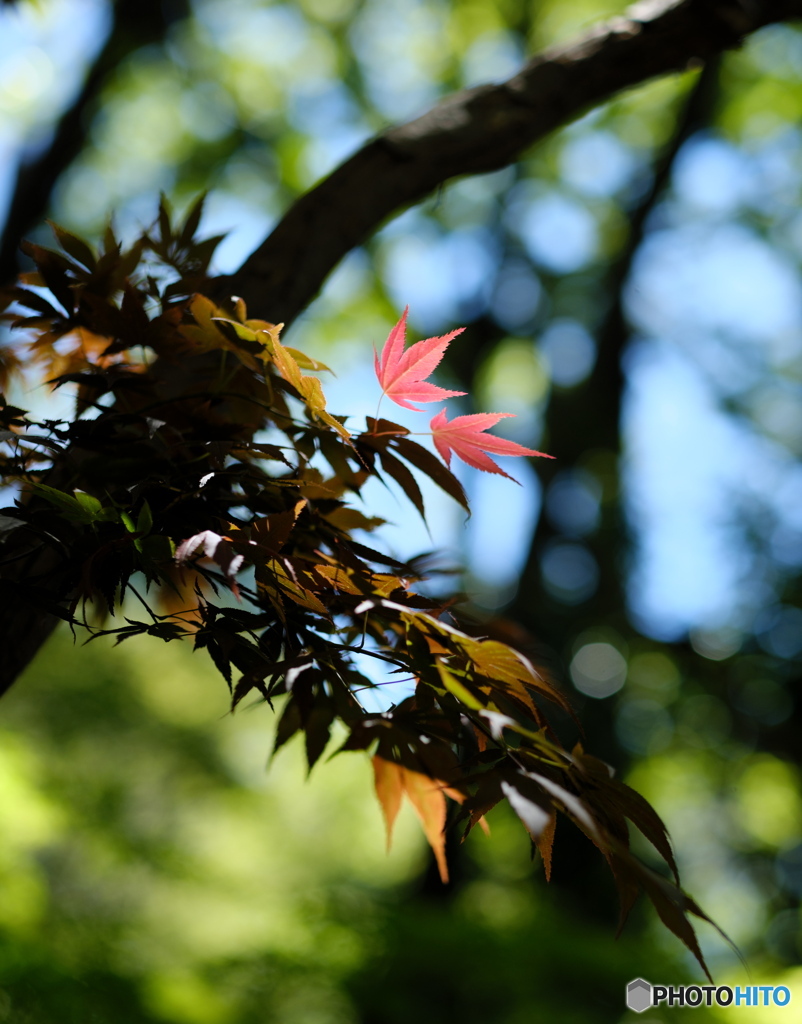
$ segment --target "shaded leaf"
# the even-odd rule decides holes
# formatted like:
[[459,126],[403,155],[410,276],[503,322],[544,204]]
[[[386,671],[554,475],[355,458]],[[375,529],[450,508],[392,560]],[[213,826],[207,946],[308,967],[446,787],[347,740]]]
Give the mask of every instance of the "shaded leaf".
[[293,696],[290,696],[285,706],[277,727],[273,750],[273,755],[295,735],[302,727],[302,721],[300,708]]
[[421,491],[413,475],[401,461],[386,451],[380,451],[379,457],[383,470],[396,481],[425,521],[425,510]]
[[567,812],[579,821],[588,834],[593,837],[599,835],[598,825],[581,799],[556,782],[539,773],[527,772],[526,777],[533,780],[553,797],[560,801]]
[[37,495],[56,507],[64,518],[74,523],[87,525],[95,522],[99,517],[102,507],[98,499],[79,491],[73,496],[44,484],[34,483],[30,487]]
[[275,554],[279,552],[289,537],[301,512],[307,503],[304,498],[295,503],[293,508],[280,513],[274,513],[256,521],[251,528],[251,536],[258,546],[265,548]]
[[176,563],[180,565],[186,561],[196,552],[198,548],[202,548],[204,556],[216,562],[223,572],[232,588],[236,593],[235,575],[243,563],[243,556],[236,552],[230,538],[222,536],[211,530],[205,530],[185,540],[176,548],[175,557]]
[[455,500],[470,514],[470,510],[467,496],[459,480],[427,449],[405,437],[397,437],[391,442],[401,456],[430,478],[439,487]]
[[501,780],[501,789],[513,810],[522,822],[533,840],[537,842],[551,823],[553,815],[550,809],[526,796],[510,782]]
[[306,752],[308,765],[310,771],[323,753],[330,737],[330,729],[335,717],[335,708],[330,699],[321,691],[316,696],[315,701],[304,723]]
[[178,245],[183,248],[189,246],[192,241],[200,223],[204,205],[207,193],[203,192],[191,206],[178,238]]
[[95,270],[97,262],[96,257],[89,245],[81,239],[51,221],[47,221],[62,248],[76,261],[89,271]]
[[444,687],[466,706],[474,710],[479,710],[483,708],[482,702],[460,681],[451,673],[441,659],[437,659],[436,666],[439,675]]
[[688,918],[688,914],[692,913],[707,921],[711,920],[682,891],[671,883],[652,872],[643,865],[634,862],[640,868],[638,880],[655,908],[659,917],[666,926],[686,947],[694,956],[709,980],[713,980],[705,961],[694,930]]

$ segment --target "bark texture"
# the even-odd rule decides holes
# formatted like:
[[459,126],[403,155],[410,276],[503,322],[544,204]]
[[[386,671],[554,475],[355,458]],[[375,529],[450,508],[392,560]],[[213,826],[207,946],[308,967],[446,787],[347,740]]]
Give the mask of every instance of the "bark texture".
[[235,294],[244,298],[252,315],[288,324],[309,304],[344,255],[369,237],[389,217],[421,199],[452,177],[494,171],[510,164],[537,141],[621,91],[663,74],[683,71],[739,43],[748,34],[769,23],[802,16],[802,0],[755,3],[750,0],[645,0],[621,16],[594,28],[570,44],[548,50],[530,60],[518,74],[503,84],[482,86],[453,94],[419,119],[387,131],[366,145],[293,205],[269,237],[232,276],[218,280],[217,297]]

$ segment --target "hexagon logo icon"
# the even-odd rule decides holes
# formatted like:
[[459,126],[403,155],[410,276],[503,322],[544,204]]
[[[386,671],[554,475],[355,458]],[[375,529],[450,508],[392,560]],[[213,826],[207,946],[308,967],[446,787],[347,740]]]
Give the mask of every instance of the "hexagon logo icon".
[[650,1007],[652,987],[648,982],[643,979],[639,978],[634,980],[627,985],[626,996],[626,1004],[629,1009],[639,1013],[643,1012]]

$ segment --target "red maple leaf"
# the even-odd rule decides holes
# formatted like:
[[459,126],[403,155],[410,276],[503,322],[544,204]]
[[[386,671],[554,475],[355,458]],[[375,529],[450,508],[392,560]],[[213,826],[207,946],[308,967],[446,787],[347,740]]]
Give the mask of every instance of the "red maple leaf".
[[438,401],[465,393],[445,389],[424,381],[439,364],[450,341],[465,329],[460,328],[440,337],[426,339],[412,345],[405,350],[407,307],[401,318],[391,331],[380,356],[374,349],[375,368],[383,393],[400,406],[416,411],[422,411],[416,406],[411,404],[411,400],[426,402]]
[[431,420],[430,426],[435,447],[449,468],[452,452],[469,465],[480,470],[505,476],[512,480],[516,480],[505,472],[488,456],[488,452],[498,455],[554,457],[525,447],[515,442],[485,433],[487,429],[495,425],[500,419],[514,415],[509,413],[483,413],[459,416],[449,422],[444,409]]

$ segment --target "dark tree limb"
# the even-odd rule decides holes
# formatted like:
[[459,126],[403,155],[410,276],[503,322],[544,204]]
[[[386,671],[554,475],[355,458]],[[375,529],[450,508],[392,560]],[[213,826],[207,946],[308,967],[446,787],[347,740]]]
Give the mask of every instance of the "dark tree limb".
[[[252,315],[289,323],[307,306],[342,257],[376,230],[388,217],[424,197],[451,177],[493,171],[514,161],[537,140],[620,91],[663,74],[678,71],[737,45],[745,35],[773,22],[802,16],[802,0],[647,0],[623,16],[595,28],[571,44],[549,50],[531,60],[520,73],[503,85],[473,88],[451,96],[421,118],[388,131],[362,149],[291,207],[276,229],[234,275],[219,279],[213,293],[220,302],[235,293],[245,298]],[[41,609],[17,597],[16,587],[0,588],[0,693],[7,689],[34,655],[56,621],[50,617],[43,626]],[[39,589],[52,592],[55,605],[69,598],[70,589],[62,562],[51,566],[51,555],[31,568]],[[14,557],[28,543],[17,529],[0,546],[3,560]],[[0,568],[0,578],[15,580],[16,573]],[[184,388],[192,371],[189,365],[180,384]]]
[[389,217],[421,199],[452,177],[493,171],[512,163],[536,141],[622,90],[661,75],[682,70],[736,45],[748,34],[769,23],[802,16],[802,0],[648,0],[631,9],[628,17],[618,17],[593,29],[570,44],[548,50],[534,58],[509,82],[469,89],[450,96],[425,115],[405,125],[388,130],[360,150],[293,205],[270,236],[233,275],[218,281],[217,297],[243,296],[253,315],[289,324],[313,299],[331,271],[349,250],[363,242]]
[[20,240],[39,224],[46,214],[54,187],[60,176],[81,152],[86,144],[90,120],[107,79],[133,51],[162,39],[170,24],[188,13],[187,0],[168,5],[159,0],[117,0],[113,10],[113,24],[107,40],[89,71],[77,96],[58,121],[49,144],[35,159],[20,164],[0,244],[0,284],[11,281],[19,271],[18,257]]

